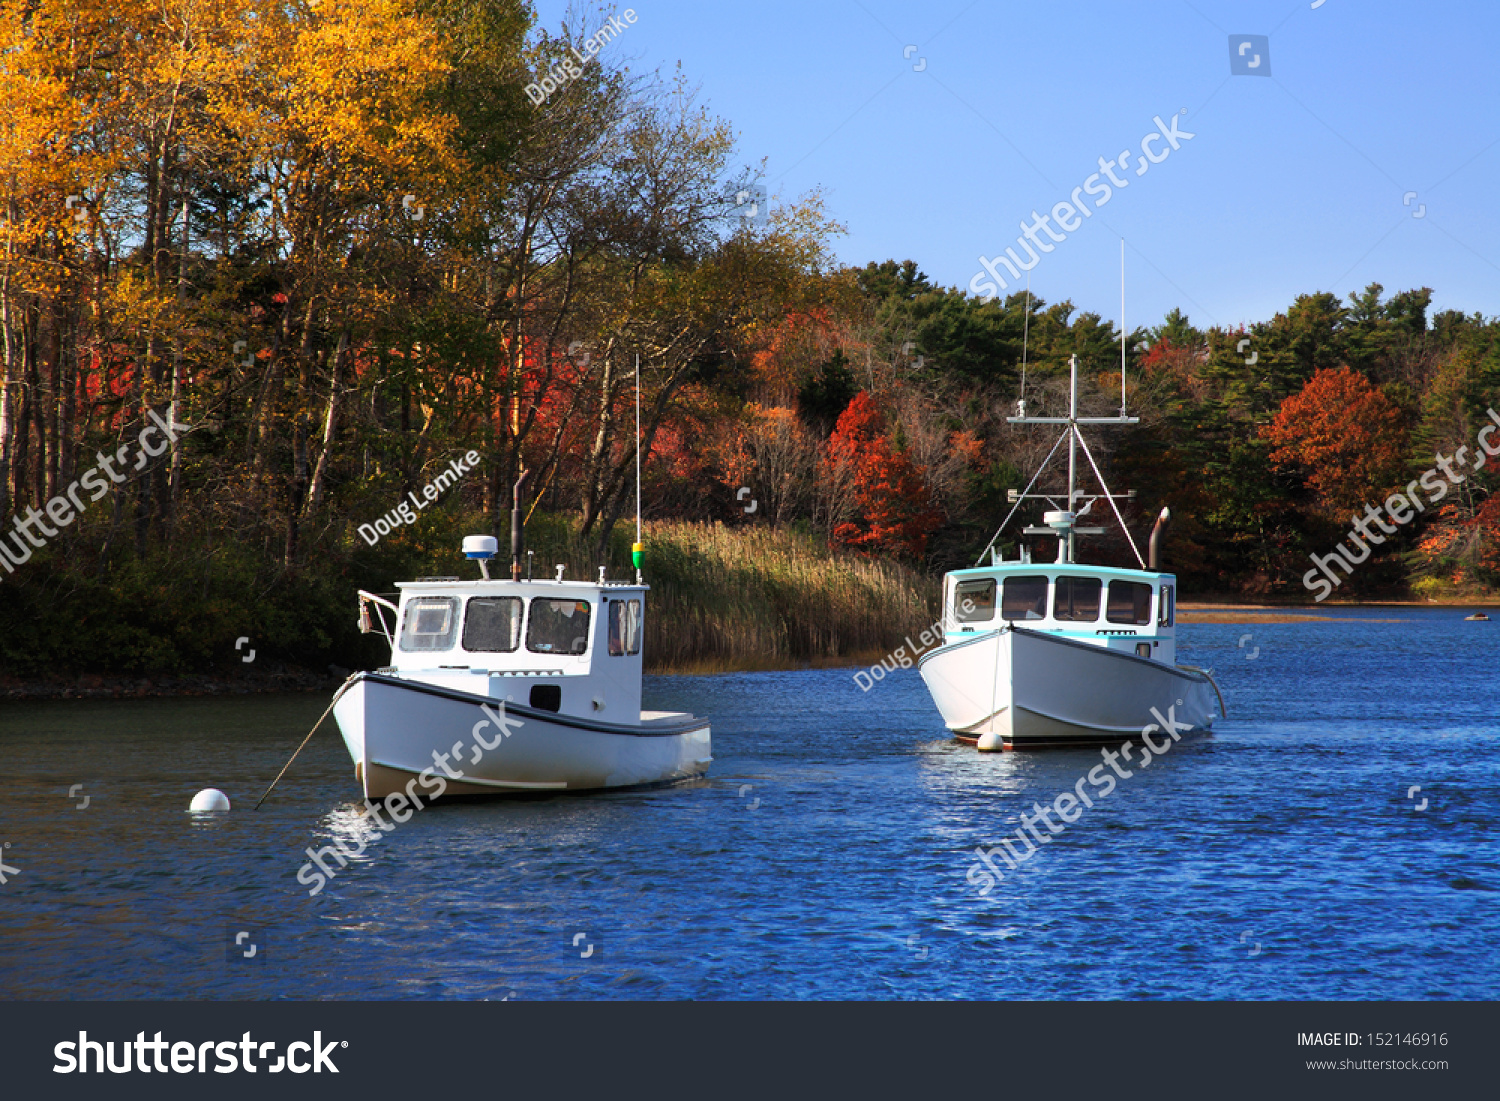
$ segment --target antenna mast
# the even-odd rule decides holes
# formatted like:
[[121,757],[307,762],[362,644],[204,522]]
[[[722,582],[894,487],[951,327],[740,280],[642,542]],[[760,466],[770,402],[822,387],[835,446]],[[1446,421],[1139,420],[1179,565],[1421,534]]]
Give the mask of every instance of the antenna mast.
[[641,435],[640,426],[641,392],[640,359],[638,351],[635,356],[635,439],[636,495],[636,536],[632,548],[632,564],[635,569],[637,585],[642,582],[643,546],[641,528]]
[[1121,241],[1121,303],[1120,326],[1121,356],[1121,402],[1120,413],[1121,417],[1126,416],[1126,346],[1127,336],[1125,322],[1125,242],[1122,236]]
[[1028,271],[1027,280],[1025,306],[1023,314],[1023,355],[1021,377],[1021,391],[1017,406],[1017,414],[1024,417],[1026,412],[1025,400],[1027,356],[1029,341],[1030,285],[1030,272]]
[[[1102,498],[1108,501],[1143,569],[1145,565],[1115,501],[1134,498],[1134,490],[1119,495],[1110,492],[1080,430],[1081,425],[1138,424],[1140,419],[1123,415],[1116,417],[1079,417],[1077,405],[1077,358],[1075,354],[1070,360],[1070,405],[1067,417],[1044,417],[1022,416],[1006,418],[1009,424],[1045,424],[1066,426],[1046,459],[1031,481],[1033,485],[1065,437],[1069,443],[1068,497],[1064,506],[1059,509],[1054,495],[1030,492],[1030,485],[1022,492],[1011,490],[1007,496],[1014,506],[979,557],[981,563],[1021,504],[1028,499],[1044,500],[1054,507],[1043,516],[1047,526],[1024,528],[1022,534],[1056,536],[1059,541],[1059,563],[1074,563],[1075,536],[1080,535],[1103,534],[1104,528],[1079,528],[1075,522],[1091,508],[1095,501]],[[1076,454],[1080,447],[1099,481],[1102,492],[1091,495],[1083,508],[1075,513],[1074,506],[1082,494],[1076,483]]]

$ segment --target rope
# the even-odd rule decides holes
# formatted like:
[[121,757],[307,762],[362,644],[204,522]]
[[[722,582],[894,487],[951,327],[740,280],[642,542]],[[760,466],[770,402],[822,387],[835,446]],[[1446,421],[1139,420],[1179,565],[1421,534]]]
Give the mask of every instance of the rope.
[[350,676],[336,693],[328,707],[312,728],[294,753],[251,810],[257,810],[287,771],[336,704],[344,692],[359,674],[355,673]]

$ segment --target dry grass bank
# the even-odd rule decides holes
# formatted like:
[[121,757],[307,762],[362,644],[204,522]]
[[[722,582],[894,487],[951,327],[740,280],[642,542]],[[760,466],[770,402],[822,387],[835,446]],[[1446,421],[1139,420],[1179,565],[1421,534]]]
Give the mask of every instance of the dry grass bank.
[[[711,672],[783,668],[805,665],[868,664],[931,624],[937,612],[942,582],[900,564],[833,552],[818,536],[761,525],[735,526],[667,521],[646,524],[644,577],[651,586],[645,644],[648,668],[657,672]],[[528,537],[537,551],[537,575],[543,575],[543,563],[567,562],[571,576],[597,576],[598,557],[562,523],[548,519],[528,527]],[[610,576],[628,576],[631,532],[622,526],[610,547]]]

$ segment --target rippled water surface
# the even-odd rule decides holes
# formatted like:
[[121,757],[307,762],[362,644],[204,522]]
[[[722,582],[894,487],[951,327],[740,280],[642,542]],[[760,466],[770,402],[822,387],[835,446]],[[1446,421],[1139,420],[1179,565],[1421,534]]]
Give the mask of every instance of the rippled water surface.
[[[1127,780],[983,898],[964,879],[975,849],[1016,829],[1018,815],[1072,787],[1099,759],[1097,749],[983,756],[947,737],[913,669],[861,693],[845,670],[648,679],[647,705],[711,715],[716,759],[706,782],[648,792],[438,805],[376,840],[315,898],[296,880],[308,847],[362,835],[352,768],[330,720],[259,813],[249,809],[328,702],[322,696],[0,705],[0,861],[0,998],[1281,998],[1376,999],[1493,998],[1500,967],[1500,623],[1467,623],[1451,609],[1333,611],[1346,622],[1184,624],[1182,661],[1214,667],[1230,711],[1213,736],[1185,743]],[[185,813],[194,791],[222,787],[236,810],[206,821]]]

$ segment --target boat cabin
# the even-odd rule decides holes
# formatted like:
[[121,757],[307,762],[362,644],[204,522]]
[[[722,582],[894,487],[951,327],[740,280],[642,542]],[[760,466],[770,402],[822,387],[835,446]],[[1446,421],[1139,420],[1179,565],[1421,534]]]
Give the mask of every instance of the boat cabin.
[[1175,665],[1175,574],[1068,563],[1047,564],[1019,561],[950,572],[945,577],[943,603],[944,643],[961,642],[968,636],[1008,625],[1065,637]]
[[396,611],[395,633],[386,632],[392,646],[390,673],[412,680],[563,714],[634,723],[640,722],[643,626],[646,584],[540,580],[460,580],[456,578],[426,578],[402,583],[399,606],[364,592],[360,595]]

